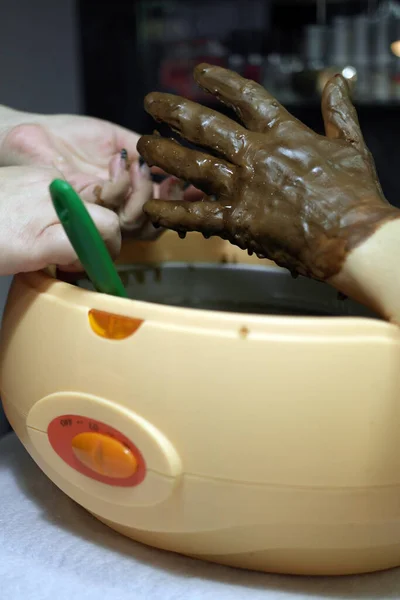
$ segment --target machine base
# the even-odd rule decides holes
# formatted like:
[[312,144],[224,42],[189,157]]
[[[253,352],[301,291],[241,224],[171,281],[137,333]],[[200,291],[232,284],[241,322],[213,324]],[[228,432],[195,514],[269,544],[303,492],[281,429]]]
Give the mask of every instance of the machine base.
[[196,534],[178,534],[146,531],[122,526],[91,513],[97,519],[115,531],[138,542],[157,549],[184,555],[194,559],[236,568],[280,575],[309,576],[344,576],[364,574],[392,569],[400,566],[400,544],[389,546],[366,548],[309,549],[300,547],[295,549],[272,548],[261,551],[219,555],[201,555],[177,551],[182,542],[187,546]]

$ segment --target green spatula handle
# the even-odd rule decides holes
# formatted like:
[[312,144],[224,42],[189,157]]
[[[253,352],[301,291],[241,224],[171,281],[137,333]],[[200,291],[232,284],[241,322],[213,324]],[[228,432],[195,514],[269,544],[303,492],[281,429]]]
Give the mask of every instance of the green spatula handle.
[[127,293],[124,287],[104,242],[98,230],[84,204],[73,188],[65,180],[57,179],[50,184],[50,192],[53,204],[59,219],[82,265],[95,288],[98,292],[127,298]]

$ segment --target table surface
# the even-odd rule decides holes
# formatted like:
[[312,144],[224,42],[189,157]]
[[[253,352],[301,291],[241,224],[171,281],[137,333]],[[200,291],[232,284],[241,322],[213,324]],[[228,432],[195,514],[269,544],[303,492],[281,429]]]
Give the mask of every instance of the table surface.
[[70,600],[79,594],[79,600],[98,600],[102,597],[106,600],[250,600],[355,599],[400,599],[400,569],[372,575],[341,578],[315,578],[283,577],[243,571],[205,563],[147,547],[120,536],[97,521],[67,497],[43,475],[13,434],[7,434],[0,442],[0,492],[2,501],[0,515],[0,597],[15,600]]

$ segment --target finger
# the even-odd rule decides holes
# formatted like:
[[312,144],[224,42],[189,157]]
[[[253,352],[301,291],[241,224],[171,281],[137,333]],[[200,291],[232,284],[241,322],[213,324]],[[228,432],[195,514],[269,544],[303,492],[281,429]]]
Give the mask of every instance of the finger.
[[244,78],[232,71],[216,66],[201,64],[194,69],[194,78],[201,88],[217,97],[222,102],[232,108],[247,128],[256,132],[265,132],[278,123],[284,121],[290,121],[294,123],[298,122],[279,102],[260,85],[253,81]]
[[[62,266],[72,265],[77,266],[79,263],[77,256],[61,224],[57,221],[45,228],[37,239],[35,251],[39,256],[44,265],[55,264]],[[121,236],[118,218],[115,213],[100,206],[92,204],[86,204],[87,209],[99,231],[112,257],[116,258],[120,252],[121,244]]]
[[146,221],[146,216],[143,212],[143,204],[153,197],[153,191],[154,185],[151,179],[149,167],[145,164],[140,167],[139,162],[137,161],[131,165],[130,173],[131,187],[131,193],[123,207],[118,211],[121,228],[126,231],[130,231],[133,234],[142,228]]
[[113,259],[117,258],[121,249],[121,233],[118,215],[114,212],[103,207],[95,205],[87,205],[87,209],[99,231],[99,232],[105,243]]
[[151,221],[147,218],[145,223],[138,233],[134,237],[135,240],[140,241],[154,241],[158,239],[165,231],[165,229],[160,227],[155,228]]
[[[130,191],[131,185],[127,162],[125,156],[119,153],[111,159],[109,166],[109,172],[110,178],[108,181],[96,176],[88,176],[88,174],[80,171],[74,171],[68,174],[68,181],[86,203],[95,203],[110,209],[118,209],[126,200]],[[66,178],[64,173],[60,171],[60,175],[64,178]]]
[[[155,186],[142,198],[137,210],[135,217],[137,225],[133,228],[125,227],[122,223],[122,230],[129,233],[130,237],[140,240],[152,240],[156,239],[161,235],[163,230],[160,228],[155,228],[143,210],[143,204],[153,198],[162,198],[169,201],[180,201],[184,199],[184,195],[183,184],[180,180],[173,177],[169,177],[163,181],[160,185]],[[145,164],[142,169],[147,166]]]
[[216,235],[222,232],[224,225],[224,215],[226,209],[216,202],[209,201],[191,202],[175,202],[160,200],[150,200],[144,207],[145,212],[155,226],[162,227],[174,230],[180,233],[184,233],[190,231],[197,231],[202,233],[207,236]]
[[128,166],[128,155],[126,149],[122,149],[122,151],[113,157],[110,162],[109,169],[110,179],[94,190],[97,197],[97,203],[111,209],[117,209],[126,201],[131,185],[131,183]]
[[156,120],[166,123],[183,137],[196,145],[212,148],[216,152],[235,164],[240,164],[242,154],[247,146],[248,133],[246,129],[220,113],[178,96],[154,92],[145,97],[145,109]]
[[109,162],[109,182],[118,182],[121,178],[126,180],[126,175],[129,179],[129,171],[128,154],[126,149],[122,149],[121,151],[113,156]]
[[[166,179],[155,189],[154,198],[157,199],[161,198],[166,201],[179,202],[184,200],[184,188],[182,181],[174,177],[170,177]],[[138,239],[143,240],[155,240],[163,233],[164,229],[160,227],[155,227],[147,215],[143,212],[146,218],[146,222],[144,226],[141,230]]]
[[200,201],[204,196],[203,192],[193,186],[189,186],[185,191],[184,189],[184,198],[182,198],[186,201]]
[[356,147],[362,154],[368,153],[360,127],[356,110],[350,98],[350,90],[345,80],[342,76],[338,75],[328,81],[323,91],[322,98],[322,112],[326,135],[329,139],[342,139]]
[[138,143],[138,151],[147,163],[151,165],[155,164],[174,176],[189,182],[201,190],[207,195],[213,194],[227,196],[231,196],[233,190],[235,167],[222,160],[192,149],[185,148],[175,141],[155,136],[143,136]]
[[168,179],[165,179],[158,187],[154,194],[154,199],[161,199],[171,201],[180,201],[184,200],[184,183],[176,177],[168,177]]
[[326,136],[331,139],[341,139],[355,147],[364,159],[379,191],[384,198],[384,196],[378,176],[374,160],[364,140],[359,123],[357,113],[350,96],[350,90],[348,85],[344,78],[340,75],[335,75],[326,85],[323,91],[322,98],[322,113],[324,121]]

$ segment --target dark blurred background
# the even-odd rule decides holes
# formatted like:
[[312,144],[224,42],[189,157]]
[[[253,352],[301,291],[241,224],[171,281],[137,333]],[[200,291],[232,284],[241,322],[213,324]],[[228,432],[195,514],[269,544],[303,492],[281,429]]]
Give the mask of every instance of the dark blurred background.
[[344,73],[352,87],[365,137],[374,155],[384,190],[389,200],[400,206],[400,185],[397,175],[400,164],[400,3],[374,0],[206,0],[125,1],[117,0],[112,3],[85,1],[79,2],[79,20],[83,73],[85,110],[90,114],[116,121],[141,132],[152,131],[154,124],[143,111],[143,96],[150,90],[161,90],[175,93],[212,105],[212,100],[201,93],[192,81],[192,70],[195,64],[204,61],[229,67],[263,84],[297,116],[316,130],[322,132],[320,105],[321,90],[328,77],[336,72]]
[[116,0],[112,2],[89,0],[0,0],[0,102],[19,108],[41,112],[81,112],[116,122],[142,133],[152,131],[154,124],[143,111],[143,97],[150,90],[161,90],[179,94],[212,105],[212,98],[203,95],[192,81],[192,70],[195,64],[204,61],[229,67],[263,84],[297,116],[321,133],[320,91],[330,75],[340,71],[350,82],[365,137],[374,156],[385,193],[391,202],[400,206],[400,183],[397,176],[400,160],[400,2],[383,0]]

